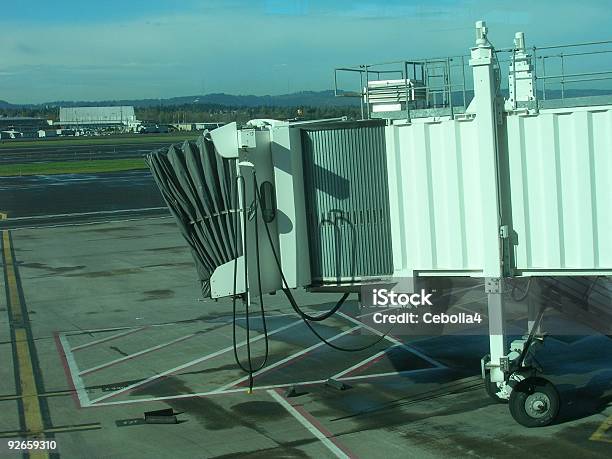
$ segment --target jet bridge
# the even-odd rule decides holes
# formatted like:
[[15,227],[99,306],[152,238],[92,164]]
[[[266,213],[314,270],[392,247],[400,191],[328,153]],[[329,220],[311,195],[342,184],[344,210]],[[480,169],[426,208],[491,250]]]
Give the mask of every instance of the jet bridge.
[[[150,154],[148,161],[165,198],[194,253],[206,294],[214,298],[227,296],[246,298],[247,305],[263,294],[303,287],[353,292],[368,284],[413,278],[412,292],[441,278],[483,278],[488,299],[490,354],[481,361],[488,391],[495,400],[509,401],[512,416],[525,426],[547,425],[555,419],[560,402],[554,386],[539,376],[529,357],[541,339],[541,320],[545,306],[559,306],[559,295],[588,298],[595,283],[612,275],[612,217],[607,207],[612,198],[609,185],[612,169],[612,96],[569,97],[568,85],[590,78],[599,79],[609,71],[546,74],[544,63],[553,58],[541,53],[549,48],[527,48],[524,35],[517,32],[512,48],[496,50],[489,41],[485,22],[476,23],[476,42],[466,57],[401,62],[398,70],[377,70],[372,66],[336,69],[335,78],[343,71],[360,77],[358,92],[337,91],[338,95],[360,97],[365,120],[353,121],[342,119],[295,122],[255,119],[239,129],[235,123],[213,130],[197,142]],[[529,328],[522,340],[506,343],[504,292],[512,278],[525,278],[527,288],[540,289],[544,305],[529,306]],[[561,98],[551,99],[551,81],[561,81]],[[610,318],[609,305],[595,309],[596,318]],[[599,319],[603,333],[612,334],[609,323]],[[381,72],[396,72],[392,80],[381,79]],[[600,42],[580,45],[608,45],[612,42]]]

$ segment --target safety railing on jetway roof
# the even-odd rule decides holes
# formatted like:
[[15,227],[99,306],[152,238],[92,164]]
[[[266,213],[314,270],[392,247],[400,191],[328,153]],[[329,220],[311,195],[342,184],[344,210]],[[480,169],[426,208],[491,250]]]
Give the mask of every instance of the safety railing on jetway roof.
[[[536,95],[538,100],[564,99],[574,97],[601,95],[612,95],[612,84],[601,86],[600,82],[612,80],[612,40],[604,40],[560,45],[527,47],[525,51],[530,55],[534,74]],[[510,91],[509,85],[508,72],[514,69],[514,57],[519,50],[514,48],[496,49],[502,73],[502,92],[506,94]],[[581,88],[574,87],[574,83],[581,83]],[[570,52],[565,50],[569,48]]]
[[[371,90],[369,83],[379,81],[383,78],[394,77],[404,81],[404,89],[400,102],[405,105],[406,117],[412,104],[416,108],[448,108],[452,113],[455,109],[466,108],[473,94],[468,64],[469,56],[453,56],[449,57],[413,61],[409,60],[388,62],[376,64],[367,64],[351,67],[342,67],[334,69],[334,89],[336,97],[354,97],[360,99],[361,114],[363,119],[371,118],[370,96]],[[359,91],[349,91],[341,89],[342,84],[341,77],[347,74],[352,74],[358,76]],[[415,89],[422,92],[423,96],[420,104],[415,105],[412,96]]]
[[[450,57],[412,61],[408,60],[338,68],[334,69],[334,89],[336,97],[354,97],[360,99],[362,120],[371,118],[369,87],[367,83],[391,76],[419,83],[418,89],[425,91],[425,100],[423,108],[448,108],[449,114],[466,109],[473,96],[472,72],[469,66],[469,55],[459,55]],[[527,47],[525,51],[531,56],[535,83],[536,100],[547,100],[596,95],[612,95],[612,83],[604,86],[598,83],[612,81],[612,40],[606,40],[560,45],[536,47]],[[499,66],[500,93],[506,98],[510,94],[508,73],[514,69],[514,57],[519,50],[515,48],[496,48],[497,62]],[[343,90],[341,76],[348,73],[358,76],[359,91]],[[406,85],[403,97],[406,106],[405,115],[409,118],[410,94],[411,87]],[[582,83],[582,88],[576,88],[575,83]],[[579,50],[567,52],[567,48]]]

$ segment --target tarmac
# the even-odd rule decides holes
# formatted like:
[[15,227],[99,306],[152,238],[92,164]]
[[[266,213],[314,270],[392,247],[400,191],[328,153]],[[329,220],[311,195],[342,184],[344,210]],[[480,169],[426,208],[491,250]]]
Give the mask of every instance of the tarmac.
[[[611,457],[612,445],[612,339],[595,333],[569,338],[548,337],[537,357],[561,393],[562,410],[555,425],[528,430],[512,420],[507,405],[496,403],[486,396],[480,376],[480,358],[489,351],[487,336],[381,337],[353,317],[359,311],[353,298],[337,316],[315,327],[329,340],[346,347],[377,343],[362,352],[344,353],[328,348],[309,332],[281,294],[265,297],[269,346],[267,366],[255,375],[253,393],[247,391],[245,375],[233,359],[231,301],[202,300],[191,255],[170,217],[138,217],[117,221],[106,216],[107,221],[47,219],[44,226],[9,224],[2,229],[3,277],[0,311],[0,457],[27,457],[6,447],[11,439],[54,440],[58,449],[30,457],[103,458],[189,457],[193,458],[368,457],[543,457]],[[141,201],[120,200],[137,181],[132,175],[119,179],[110,175],[100,180],[87,178],[77,200],[55,205],[52,198],[43,199],[50,209],[37,207],[36,196],[11,204],[10,211],[22,217],[110,210],[107,206],[139,207]],[[454,292],[451,308],[486,313],[484,292],[479,285]],[[297,291],[296,298],[308,311],[325,311],[340,295]],[[251,320],[252,352],[257,364],[265,354],[262,320]],[[177,424],[145,424],[144,412],[172,408]],[[237,322],[238,355],[245,363],[245,318],[240,312]],[[40,177],[33,191],[41,199],[66,184],[44,187]],[[127,186],[107,195],[107,190],[121,182]],[[325,384],[330,377],[339,383]]]
[[[96,220],[96,213],[123,211],[133,210],[136,215],[144,209],[157,208],[159,214],[168,214],[165,205],[149,170],[138,170],[109,173],[91,174],[63,174],[2,177],[0,184],[0,209],[9,215],[11,225],[16,226],[33,225],[30,220],[17,220],[23,217],[39,217],[38,222],[42,219],[49,223],[63,221],[58,216],[89,213],[89,216],[77,215],[77,222]],[[105,219],[110,218],[106,214]]]

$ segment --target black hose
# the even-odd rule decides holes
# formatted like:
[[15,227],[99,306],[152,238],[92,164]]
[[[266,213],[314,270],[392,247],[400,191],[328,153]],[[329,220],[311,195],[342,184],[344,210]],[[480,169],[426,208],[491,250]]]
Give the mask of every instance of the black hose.
[[[236,248],[238,245],[238,206],[238,192],[241,191],[243,206],[243,215],[244,239],[243,243],[244,275],[246,302],[243,296],[243,302],[246,306],[245,313],[246,342],[248,367],[245,367],[240,360],[237,351],[236,328],[236,294],[237,268],[238,256],[234,260],[234,267],[233,288],[232,303],[233,321],[232,328],[234,357],[236,362],[241,369],[248,374],[249,386],[249,391],[252,391],[253,385],[253,373],[260,370],[266,365],[269,354],[269,342],[266,319],[265,317],[263,295],[260,296],[260,310],[263,326],[265,348],[264,359],[257,369],[253,369],[250,338],[250,316],[249,309],[250,301],[248,289],[248,251],[246,233],[247,218],[246,205],[246,194],[244,177],[238,176],[236,179],[236,192],[235,239]],[[258,287],[261,295],[261,282],[257,222],[256,219],[255,224],[256,238],[255,242],[258,279]],[[255,203],[255,218],[257,219],[257,203]],[[237,183],[242,182],[241,188]]]
[[512,299],[517,302],[520,302],[524,300],[528,295],[531,287],[532,277],[530,277],[527,282],[526,284],[525,291],[519,295],[515,293],[518,291],[518,287],[516,283],[514,282],[511,283],[512,287],[510,294]]

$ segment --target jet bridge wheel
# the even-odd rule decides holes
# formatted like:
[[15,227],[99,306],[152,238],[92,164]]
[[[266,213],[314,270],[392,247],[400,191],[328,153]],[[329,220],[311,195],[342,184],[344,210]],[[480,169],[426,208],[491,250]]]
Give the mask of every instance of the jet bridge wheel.
[[537,377],[529,377],[518,384],[512,391],[509,402],[509,407],[512,417],[520,424],[526,427],[536,427],[545,426],[551,424],[558,414],[560,403],[559,395],[554,385],[545,379]]

